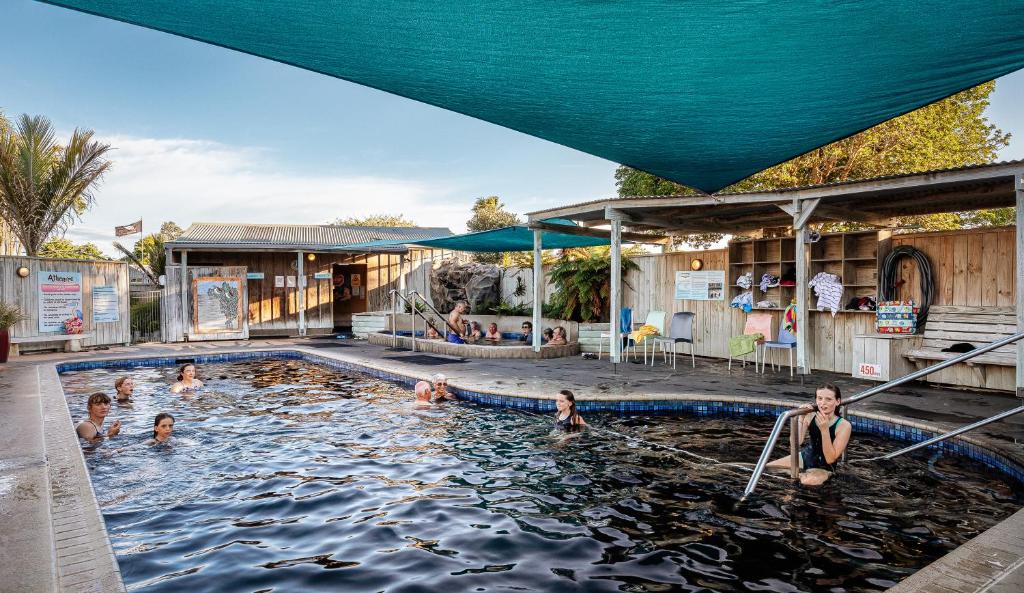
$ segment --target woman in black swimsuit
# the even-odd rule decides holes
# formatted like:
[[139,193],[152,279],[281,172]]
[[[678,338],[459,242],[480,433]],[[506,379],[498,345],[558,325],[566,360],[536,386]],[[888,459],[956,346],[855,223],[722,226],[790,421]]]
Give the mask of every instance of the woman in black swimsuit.
[[574,394],[569,390],[562,390],[556,397],[555,403],[557,411],[556,417],[555,428],[562,430],[566,430],[586,427],[587,425],[578,412],[576,406]]
[[[816,405],[806,404],[801,408],[817,410],[812,414],[805,414],[800,421],[800,441],[805,444],[799,452],[800,480],[802,484],[810,486],[821,485],[830,478],[835,471],[849,442],[853,430],[849,421],[835,414],[841,403],[841,393],[838,387],[832,384],[825,384],[816,389]],[[777,469],[785,469],[790,467],[790,457],[786,456],[770,463],[767,467]]]

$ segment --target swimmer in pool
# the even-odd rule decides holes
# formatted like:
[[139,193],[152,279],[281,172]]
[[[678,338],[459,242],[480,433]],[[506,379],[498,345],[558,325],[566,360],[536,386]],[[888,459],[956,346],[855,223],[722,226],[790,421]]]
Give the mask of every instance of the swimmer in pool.
[[195,391],[204,386],[203,382],[196,378],[196,368],[194,364],[190,363],[186,363],[179,369],[179,373],[177,377],[177,382],[172,385],[171,389],[171,393],[179,393]]
[[[827,481],[835,471],[849,442],[853,430],[849,421],[835,414],[841,403],[841,392],[837,386],[828,383],[816,388],[815,405],[807,404],[800,407],[806,409],[815,409],[815,413],[803,415],[800,422],[800,441],[804,445],[799,452],[800,482],[807,486],[818,486]],[[791,466],[790,455],[767,464],[767,468],[786,470]],[[804,443],[808,434],[811,438]]]
[[442,401],[450,399],[455,399],[454,395],[450,394],[448,391],[448,384],[446,376],[440,372],[432,376],[432,380],[434,391],[434,401]]
[[[458,330],[463,327],[463,322],[462,315],[466,312],[468,305],[464,302],[459,301],[449,314],[448,321],[448,325],[452,328]],[[465,343],[461,336],[460,338],[459,332],[453,332],[448,334],[448,341],[457,344]]]
[[479,322],[473,321],[471,324],[471,330],[468,337],[469,341],[478,341],[483,337],[483,333]]
[[107,430],[103,432],[103,425],[110,408],[111,400],[109,396],[101,392],[91,394],[87,402],[87,410],[89,417],[81,422],[76,427],[76,431],[79,437],[91,441],[96,441],[105,437],[111,438],[117,435],[121,427],[121,421],[115,420]]
[[573,392],[569,390],[563,390],[556,396],[555,403],[557,412],[556,417],[555,428],[562,430],[578,429],[588,426],[578,413]]
[[491,341],[499,341],[503,338],[498,330],[497,324],[492,322],[488,326],[486,334],[484,335],[484,339]]
[[541,335],[542,344],[550,343],[554,336],[554,331],[550,328],[546,328],[542,330]]
[[415,405],[418,407],[424,407],[431,406],[431,385],[426,381],[418,381],[415,386]]
[[114,384],[116,393],[116,399],[118,403],[132,403],[131,396],[133,395],[134,385],[133,379],[127,376],[122,376],[115,380]]
[[558,326],[554,328],[552,339],[548,340],[548,345],[567,345],[567,333],[563,326]]
[[432,325],[428,325],[426,332],[426,339],[436,340],[441,338],[441,337],[436,328]]
[[174,417],[168,413],[158,413],[155,418],[152,438],[144,442],[149,445],[161,444],[167,442],[171,437],[174,425]]

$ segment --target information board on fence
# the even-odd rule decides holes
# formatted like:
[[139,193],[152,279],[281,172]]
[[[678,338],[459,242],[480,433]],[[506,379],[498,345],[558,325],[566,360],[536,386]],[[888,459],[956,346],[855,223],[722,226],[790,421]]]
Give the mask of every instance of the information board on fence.
[[725,271],[676,271],[675,276],[675,300],[724,300]]
[[95,286],[92,290],[92,315],[94,323],[107,322],[115,322],[119,321],[119,301],[115,286]]
[[74,317],[83,318],[82,309],[82,297],[81,274],[76,272],[52,272],[38,271],[39,331],[43,333],[64,331],[64,321]]

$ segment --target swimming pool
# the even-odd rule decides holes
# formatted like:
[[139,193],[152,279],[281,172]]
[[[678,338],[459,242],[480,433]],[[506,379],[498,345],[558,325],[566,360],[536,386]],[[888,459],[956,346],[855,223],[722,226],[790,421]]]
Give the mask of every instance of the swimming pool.
[[[665,447],[677,447],[722,460],[753,460],[770,426],[771,418],[588,415],[596,430],[578,439],[550,435],[551,417],[454,401],[422,412],[408,407],[409,389],[357,373],[331,369],[300,360],[263,360],[201,364],[200,373],[210,388],[185,399],[168,393],[173,367],[81,370],[62,374],[71,411],[78,416],[89,392],[109,388],[114,377],[126,371],[137,380],[136,401],[130,408],[115,405],[112,414],[125,421],[124,434],[85,455],[126,584],[137,591],[458,591],[499,589],[613,591],[717,590],[722,591],[880,591],[1015,511],[1022,501],[1016,485],[975,462],[931,451],[885,465],[852,465],[823,490],[793,488],[787,481],[766,479],[756,498],[736,504],[748,474],[731,467],[704,463]],[[143,445],[157,411],[171,411],[177,419],[175,445],[150,448]],[[877,437],[856,434],[850,458],[866,458],[898,446]]]

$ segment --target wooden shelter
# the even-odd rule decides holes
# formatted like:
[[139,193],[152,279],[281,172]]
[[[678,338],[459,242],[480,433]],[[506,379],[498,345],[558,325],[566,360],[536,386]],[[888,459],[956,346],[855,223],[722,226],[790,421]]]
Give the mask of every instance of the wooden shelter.
[[[605,199],[528,213],[528,222],[535,228],[541,228],[544,220],[556,217],[573,220],[590,227],[609,224],[612,243],[612,319],[617,321],[622,304],[621,279],[618,275],[623,229],[683,234],[706,232],[745,234],[772,227],[791,227],[793,238],[779,240],[775,257],[785,262],[782,251],[788,248],[796,274],[793,298],[797,304],[798,326],[812,331],[797,331],[797,364],[799,373],[810,373],[810,341],[814,339],[808,284],[814,263],[808,236],[812,223],[851,221],[880,227],[879,241],[904,240],[886,230],[894,217],[1016,206],[1018,228],[1024,216],[1024,160],[781,190],[714,195],[637,197]],[[993,249],[997,257],[1014,257],[1013,274],[994,276],[988,288],[980,282],[943,285],[942,290],[971,292],[979,297],[968,306],[983,306],[984,295],[995,294],[995,306],[1004,306],[999,319],[1014,315],[1017,331],[1024,331],[1024,266],[1021,235],[1014,234],[1012,245],[996,239]],[[939,261],[938,266],[980,268],[983,264],[963,251],[959,261],[952,245]],[[1024,341],[1017,343],[1015,383],[1018,394],[1024,396]],[[614,361],[621,356],[618,322],[610,323],[610,347]],[[730,277],[734,275],[731,266],[755,264],[755,258],[737,260],[735,256],[727,262]],[[844,256],[821,259],[846,264]],[[1008,302],[1007,291],[1012,283],[1013,302]],[[875,259],[880,252],[877,246],[872,249]]]
[[[350,328],[353,314],[390,308],[390,289],[416,288],[429,296],[429,271],[434,261],[453,253],[438,249],[411,249],[403,243],[449,236],[452,232],[445,228],[399,227],[357,227],[334,225],[275,225],[194,223],[177,239],[167,243],[167,272],[162,310],[164,341],[235,339],[256,336],[326,334]],[[223,329],[202,322],[203,291],[223,287],[237,293],[238,322],[227,320]],[[348,245],[395,242],[399,243],[353,247]]]

